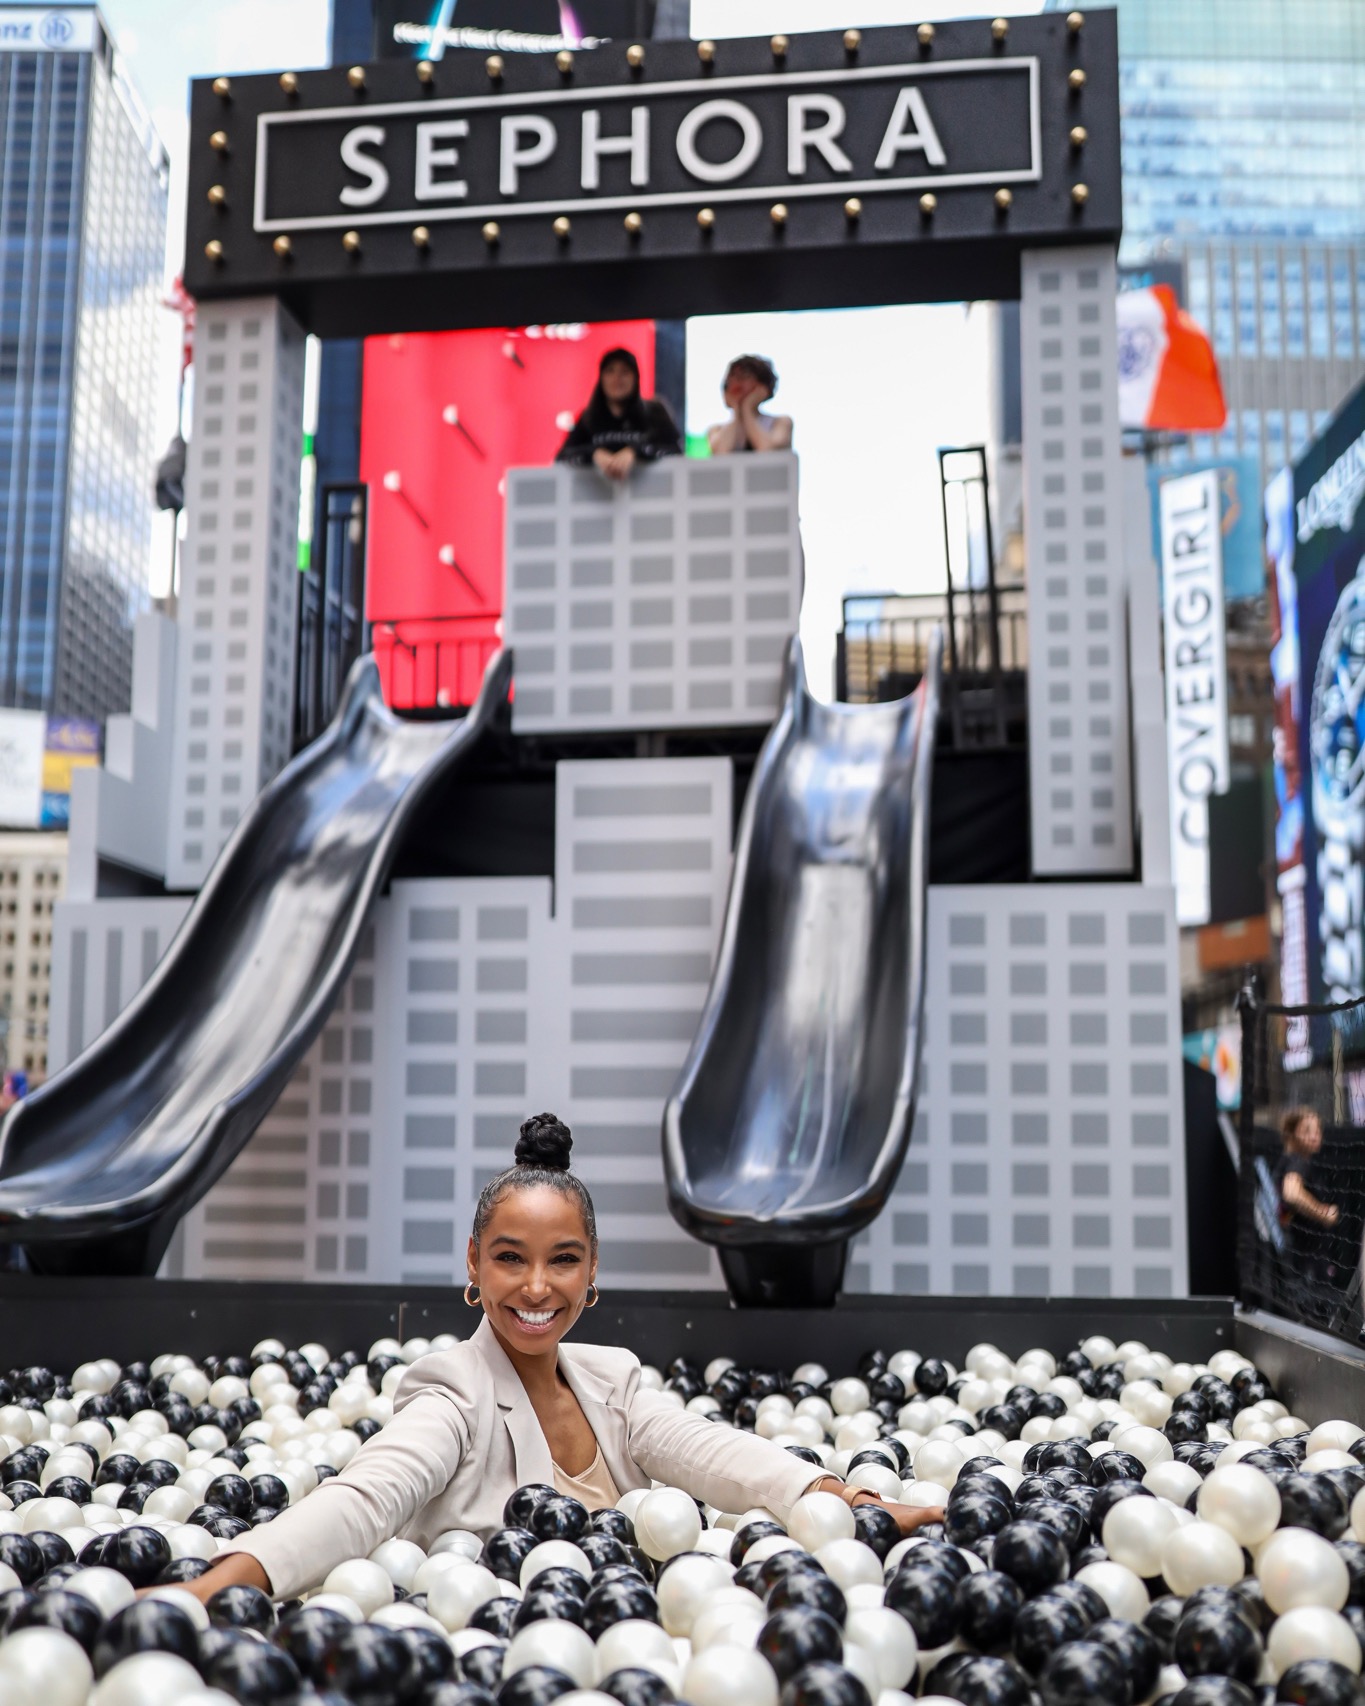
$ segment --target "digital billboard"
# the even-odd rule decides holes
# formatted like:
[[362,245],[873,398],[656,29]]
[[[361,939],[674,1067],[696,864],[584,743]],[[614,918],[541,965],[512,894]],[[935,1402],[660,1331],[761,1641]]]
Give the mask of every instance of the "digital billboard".
[[375,58],[439,59],[450,49],[506,53],[547,53],[593,47],[614,39],[643,39],[651,34],[655,8],[654,0],[375,0]]
[[1278,880],[1284,913],[1282,963],[1285,1001],[1345,999],[1365,992],[1365,587],[1365,390],[1361,384],[1295,464],[1275,478],[1266,493],[1267,541],[1275,568],[1272,665],[1276,689],[1275,764]]

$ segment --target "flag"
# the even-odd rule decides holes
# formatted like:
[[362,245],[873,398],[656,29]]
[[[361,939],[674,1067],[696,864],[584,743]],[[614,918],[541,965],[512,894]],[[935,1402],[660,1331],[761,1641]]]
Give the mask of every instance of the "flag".
[[1227,412],[1213,348],[1208,336],[1176,302],[1171,286],[1161,284],[1119,293],[1117,304],[1120,424],[1123,428],[1176,431],[1215,430],[1224,426]]
[[182,322],[182,348],[181,371],[182,377],[192,362],[196,317],[196,303],[186,290],[181,276],[177,275],[166,296],[162,298],[162,306],[180,315]]

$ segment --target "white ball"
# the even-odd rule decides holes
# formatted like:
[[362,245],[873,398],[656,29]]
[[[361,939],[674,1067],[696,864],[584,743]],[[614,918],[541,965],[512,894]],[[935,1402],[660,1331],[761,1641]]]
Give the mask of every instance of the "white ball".
[[410,1541],[394,1538],[381,1543],[370,1555],[370,1560],[384,1569],[396,1586],[410,1592],[415,1574],[426,1559],[421,1547]]
[[505,1653],[503,1675],[507,1678],[517,1671],[538,1665],[545,1665],[562,1671],[573,1678],[580,1688],[590,1688],[596,1679],[596,1659],[592,1640],[583,1629],[563,1619],[551,1618],[529,1624],[514,1635]]
[[693,1498],[677,1489],[662,1488],[647,1493],[635,1512],[634,1519],[637,1543],[650,1559],[662,1561],[694,1548],[702,1530],[701,1517]]
[[475,1562],[481,1556],[482,1542],[479,1536],[468,1530],[455,1529],[444,1531],[434,1539],[428,1549],[428,1557],[434,1557],[451,1553]]
[[1337,1612],[1346,1602],[1349,1590],[1349,1575],[1344,1559],[1329,1542],[1307,1529],[1285,1528],[1273,1534],[1259,1551],[1256,1561],[1256,1574],[1269,1607],[1279,1615],[1299,1607],[1324,1607]]
[[638,1667],[651,1668],[659,1662],[672,1667],[676,1657],[671,1638],[657,1623],[639,1619],[628,1619],[608,1626],[596,1642],[597,1664],[597,1680],[603,1680],[618,1669]]
[[1118,1431],[1110,1439],[1115,1448],[1127,1451],[1138,1457],[1148,1469],[1173,1457],[1173,1448],[1170,1441],[1156,1428],[1145,1424]]
[[931,1439],[914,1454],[913,1462],[914,1478],[918,1481],[935,1483],[946,1488],[952,1488],[964,1460],[957,1445],[947,1441]]
[[1357,1540],[1365,1539],[1365,1490],[1361,1490],[1352,1501],[1351,1510],[1351,1526],[1353,1534]]
[[678,1557],[656,1583],[656,1592],[662,1625],[670,1636],[688,1636],[696,1617],[710,1596],[730,1585],[732,1578],[729,1567],[719,1559],[702,1553],[695,1556]]
[[852,1539],[857,1531],[852,1510],[846,1502],[836,1494],[828,1492],[814,1492],[803,1495],[792,1508],[787,1526],[790,1538],[812,1553],[828,1542],[839,1539]]
[[191,1492],[182,1489],[176,1484],[169,1484],[155,1489],[146,1499],[143,1508],[144,1515],[164,1517],[174,1522],[183,1524],[199,1502]]
[[1159,1572],[1163,1545],[1178,1525],[1174,1508],[1159,1498],[1133,1496],[1118,1501],[1105,1516],[1102,1531],[1103,1544],[1113,1562],[1127,1567],[1140,1578],[1150,1578]]
[[1225,1529],[1241,1546],[1254,1547],[1275,1532],[1281,1516],[1280,1495],[1274,1483],[1258,1469],[1232,1462],[1225,1467],[1217,1467],[1209,1474],[1199,1492],[1197,1508],[1200,1517]]
[[362,1558],[353,1558],[335,1567],[324,1580],[323,1591],[342,1594],[354,1600],[367,1617],[382,1605],[392,1603],[394,1596],[392,1579],[381,1565]]
[[1175,1594],[1185,1597],[1205,1585],[1233,1586],[1243,1578],[1244,1560],[1241,1546],[1227,1531],[1210,1522],[1195,1520],[1177,1529],[1167,1537],[1160,1554],[1160,1573]]
[[65,1591],[81,1594],[97,1606],[106,1619],[133,1602],[136,1596],[133,1587],[123,1575],[106,1567],[101,1566],[82,1569],[71,1576],[62,1584]]
[[1158,1463],[1146,1471],[1141,1483],[1157,1496],[1183,1507],[1191,1495],[1202,1483],[1202,1477],[1190,1465],[1173,1460]]
[[906,1689],[916,1669],[917,1641],[911,1626],[897,1613],[882,1607],[849,1609],[845,1624],[845,1638],[868,1652],[876,1663],[880,1689]]
[[327,1593],[319,1591],[308,1596],[305,1602],[308,1606],[333,1610],[355,1625],[366,1620],[360,1607],[349,1596],[338,1593]]
[[1131,1569],[1111,1561],[1088,1564],[1077,1573],[1075,1579],[1092,1587],[1104,1601],[1112,1616],[1126,1621],[1141,1622],[1150,1608],[1150,1597],[1143,1581]]
[[766,1659],[752,1648],[718,1645],[696,1654],[690,1659],[683,1676],[682,1698],[692,1706],[735,1706],[738,1701],[747,1706],[777,1706],[779,1694],[776,1676]]
[[136,1654],[123,1660],[107,1672],[90,1695],[90,1706],[175,1706],[185,1694],[200,1691],[202,1686],[198,1673],[185,1660],[165,1652],[151,1651]]
[[760,1563],[779,1552],[789,1550],[806,1550],[790,1534],[764,1535],[746,1547],[742,1555],[742,1563]]
[[[435,1574],[425,1585],[428,1612],[450,1632],[463,1630],[473,1612],[493,1598],[506,1596],[506,1586],[484,1566],[475,1563],[463,1562]],[[523,1572],[523,1586],[528,1579]]]
[[14,1706],[84,1706],[93,1676],[90,1662],[81,1646],[70,1636],[53,1628],[33,1627],[16,1631],[0,1643],[0,1698]]
[[872,1548],[856,1538],[841,1538],[826,1542],[815,1551],[814,1556],[834,1582],[845,1592],[857,1584],[880,1585],[883,1581],[883,1565]]
[[168,1584],[150,1587],[142,1597],[167,1601],[185,1613],[200,1631],[208,1629],[211,1621],[206,1607],[197,1597],[182,1586]]
[[1351,1625],[1335,1611],[1318,1606],[1301,1606],[1284,1613],[1272,1626],[1267,1639],[1267,1657],[1277,1680],[1292,1664],[1309,1659],[1327,1659],[1343,1666],[1358,1676],[1361,1670],[1361,1649]]
[[[519,1574],[519,1584],[525,1590],[537,1575],[550,1568],[563,1567],[574,1569],[587,1579],[591,1579],[592,1567],[586,1555],[572,1542],[560,1540],[543,1541],[532,1549],[523,1561]],[[700,1530],[700,1519],[698,1515],[698,1533]]]
[[848,1416],[867,1409],[870,1403],[871,1396],[867,1383],[855,1377],[836,1380],[831,1387],[829,1401],[836,1415]]

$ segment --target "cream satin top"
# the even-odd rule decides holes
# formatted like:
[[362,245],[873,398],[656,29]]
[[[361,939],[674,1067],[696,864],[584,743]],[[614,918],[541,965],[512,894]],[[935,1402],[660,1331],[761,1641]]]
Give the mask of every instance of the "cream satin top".
[[579,1500],[589,1511],[615,1507],[621,1496],[604,1461],[599,1443],[592,1463],[579,1475],[571,1475],[557,1463],[553,1463],[554,1484],[557,1492]]

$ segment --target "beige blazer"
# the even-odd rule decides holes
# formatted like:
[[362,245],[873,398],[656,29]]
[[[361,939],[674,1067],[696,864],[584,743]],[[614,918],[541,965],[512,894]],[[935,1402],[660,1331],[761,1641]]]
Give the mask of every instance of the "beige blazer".
[[[359,1450],[346,1468],[271,1522],[255,1529],[231,1548],[259,1560],[277,1597],[289,1597],[319,1582],[340,1562],[369,1554],[382,1540],[399,1535],[426,1547],[443,1531],[465,1528],[485,1537],[501,1526],[504,1503],[519,1484],[554,1484],[551,1451],[521,1381],[485,1318],[470,1340],[412,1363],[396,1392],[394,1418]],[[640,1361],[627,1350],[603,1346],[561,1344],[558,1366],[580,1403],[616,1486],[623,1492],[659,1481],[679,1487],[728,1513],[766,1506],[781,1520],[821,1471],[769,1441],[691,1413],[640,1384]]]

